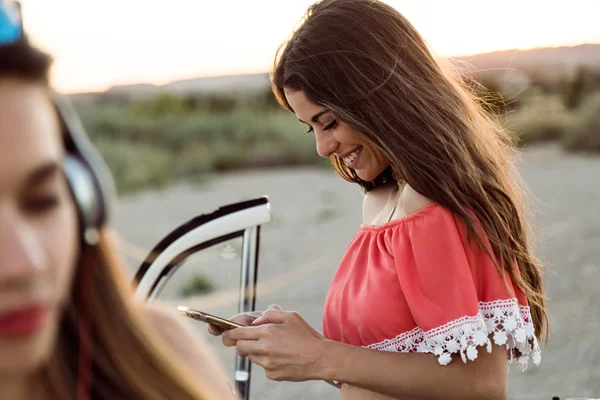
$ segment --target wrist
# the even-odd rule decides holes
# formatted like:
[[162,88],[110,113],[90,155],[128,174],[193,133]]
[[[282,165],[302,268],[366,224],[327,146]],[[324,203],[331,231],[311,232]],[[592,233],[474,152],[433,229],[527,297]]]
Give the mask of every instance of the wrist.
[[344,350],[346,346],[342,343],[341,343],[326,339],[323,339],[319,350],[318,373],[318,377],[320,380],[333,381],[338,381],[340,376],[340,371],[344,364],[344,359],[346,355]]

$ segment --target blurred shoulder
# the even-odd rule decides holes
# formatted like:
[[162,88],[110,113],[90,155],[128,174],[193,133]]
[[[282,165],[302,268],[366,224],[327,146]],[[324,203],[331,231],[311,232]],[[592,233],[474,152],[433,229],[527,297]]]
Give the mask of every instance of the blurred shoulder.
[[167,346],[170,351],[187,367],[194,371],[197,376],[205,382],[210,382],[216,391],[223,394],[224,398],[230,398],[233,388],[232,383],[226,374],[222,365],[218,358],[199,332],[191,324],[185,317],[178,314],[176,310],[163,304],[155,302],[151,304],[143,303],[138,306],[142,316],[153,330]]
[[141,314],[149,325],[164,339],[169,342],[176,338],[192,335],[192,328],[183,321],[183,317],[177,314],[176,311],[165,305],[160,303],[151,303],[153,304],[143,303],[138,306]]
[[211,352],[202,336],[194,328],[188,320],[171,307],[158,302],[150,304],[144,303],[139,305],[140,313],[156,334],[157,333],[170,347],[170,349],[189,359],[190,354],[209,353]]

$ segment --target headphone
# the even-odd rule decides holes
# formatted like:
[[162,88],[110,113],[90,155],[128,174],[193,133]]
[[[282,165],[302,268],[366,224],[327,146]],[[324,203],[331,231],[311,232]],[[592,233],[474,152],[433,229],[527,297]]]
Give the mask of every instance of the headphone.
[[[63,169],[78,215],[80,235],[83,246],[90,248],[96,246],[99,242],[100,237],[99,230],[108,223],[111,199],[114,195],[114,183],[111,175],[102,158],[90,142],[77,113],[66,96],[54,93],[54,102],[60,122],[65,150]],[[90,322],[85,316],[92,312],[89,295],[83,294],[81,300],[82,317],[78,320],[79,338],[79,351],[77,369],[77,386],[76,393],[77,399],[88,399],[92,395],[93,357],[92,353],[93,339]],[[92,270],[85,268],[82,277],[84,288],[89,288],[94,278]]]
[[97,245],[99,238],[99,230],[108,223],[112,201],[115,196],[114,182],[111,173],[99,153],[90,142],[79,117],[68,98],[64,95],[54,93],[54,101],[60,121],[64,146],[66,150],[63,166],[63,170],[70,190],[76,206],[79,222],[80,235],[86,245],[92,246]]

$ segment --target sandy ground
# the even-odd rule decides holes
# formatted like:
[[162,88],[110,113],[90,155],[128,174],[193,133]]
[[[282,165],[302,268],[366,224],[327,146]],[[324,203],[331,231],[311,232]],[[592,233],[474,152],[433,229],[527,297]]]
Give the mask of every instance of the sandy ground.
[[[124,241],[123,249],[132,275],[146,252],[171,229],[199,214],[210,212],[222,205],[269,194],[274,220],[262,229],[259,279],[261,284],[256,307],[262,309],[275,302],[285,309],[298,311],[313,326],[320,330],[323,304],[327,288],[345,248],[360,224],[361,194],[357,187],[341,180],[333,172],[315,169],[292,169],[266,172],[255,172],[224,175],[199,186],[178,185],[162,191],[151,191],[121,199],[117,208],[117,231]],[[600,158],[566,155],[554,147],[537,147],[526,151],[521,171],[539,201],[539,223],[541,235],[541,255],[546,262],[547,291],[550,301],[551,336],[548,345],[542,349],[542,366],[529,368],[524,374],[512,367],[510,374],[510,400],[549,400],[555,395],[562,397],[600,397],[600,317],[598,289],[600,278]],[[200,272],[210,277],[218,289],[217,295],[186,300],[185,304],[196,306],[218,315],[229,316],[236,312],[238,295],[240,239],[205,250],[191,257],[171,280],[160,298],[178,305],[181,285],[193,274]],[[260,367],[254,366],[250,396],[254,399],[337,399],[337,390],[322,382],[280,383],[268,381]],[[234,351],[221,346],[219,340],[206,336],[204,325],[197,322],[199,336],[207,340],[227,369],[233,373]]]

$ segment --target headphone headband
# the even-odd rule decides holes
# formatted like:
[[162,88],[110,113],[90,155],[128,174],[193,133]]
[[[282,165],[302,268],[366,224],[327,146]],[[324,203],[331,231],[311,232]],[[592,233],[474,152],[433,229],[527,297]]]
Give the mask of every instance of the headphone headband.
[[77,204],[82,235],[85,241],[92,245],[97,242],[99,228],[108,223],[110,215],[110,207],[115,194],[114,182],[108,168],[100,155],[90,142],[79,117],[69,100],[66,96],[55,93],[54,98],[58,114],[61,122],[63,139],[66,150],[66,155],[64,163],[64,171],[70,186],[72,194]]

